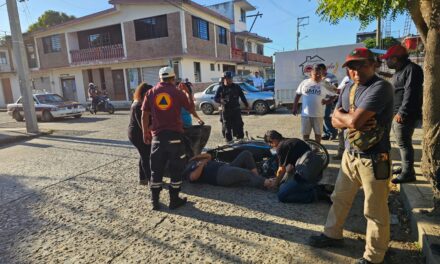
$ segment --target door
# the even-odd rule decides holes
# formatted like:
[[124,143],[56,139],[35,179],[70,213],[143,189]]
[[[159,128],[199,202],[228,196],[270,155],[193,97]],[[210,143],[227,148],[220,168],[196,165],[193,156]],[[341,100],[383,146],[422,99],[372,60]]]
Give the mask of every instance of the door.
[[63,93],[63,96],[65,100],[74,101],[78,101],[77,94],[75,79],[74,77],[69,77],[71,78],[62,78],[61,81],[61,85]]
[[120,70],[112,70],[112,73],[114,96],[113,100],[119,101],[123,101],[127,100],[125,90],[125,88],[124,73],[122,69]]
[[5,79],[1,79],[3,93],[5,104],[13,103],[13,96],[11,88],[11,83],[9,78],[3,78]]

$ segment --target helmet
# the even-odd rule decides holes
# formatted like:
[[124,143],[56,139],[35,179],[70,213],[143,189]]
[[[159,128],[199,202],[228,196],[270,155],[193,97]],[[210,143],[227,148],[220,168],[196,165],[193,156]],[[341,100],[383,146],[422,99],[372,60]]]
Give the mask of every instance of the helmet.
[[170,67],[165,67],[161,68],[159,72],[159,76],[160,78],[164,78],[175,77],[175,75],[174,70]]
[[233,73],[230,71],[226,71],[223,73],[223,77],[225,78],[232,79],[233,77]]
[[88,84],[89,89],[90,88],[95,87],[95,84],[91,82],[91,83]]

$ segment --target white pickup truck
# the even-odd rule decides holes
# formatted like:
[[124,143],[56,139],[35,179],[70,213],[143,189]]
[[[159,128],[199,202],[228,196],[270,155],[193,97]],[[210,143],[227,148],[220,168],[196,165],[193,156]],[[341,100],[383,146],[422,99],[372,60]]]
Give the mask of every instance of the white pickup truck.
[[336,76],[340,82],[346,74],[346,70],[342,66],[347,55],[354,49],[360,47],[364,47],[364,44],[360,43],[359,44],[343,45],[339,46],[319,48],[295,51],[279,52],[275,53],[275,86],[274,90],[275,94],[275,102],[276,106],[289,106],[293,104],[296,94],[296,89],[303,80],[309,78],[309,74],[314,65],[322,63],[327,66],[327,71],[336,75]]

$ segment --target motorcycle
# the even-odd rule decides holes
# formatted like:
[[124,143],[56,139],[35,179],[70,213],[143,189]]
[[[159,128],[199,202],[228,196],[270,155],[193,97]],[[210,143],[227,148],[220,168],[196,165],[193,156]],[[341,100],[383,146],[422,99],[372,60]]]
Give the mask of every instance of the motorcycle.
[[115,110],[115,109],[113,105],[110,101],[110,98],[107,96],[98,96],[97,98],[97,102],[95,108],[95,109],[90,108],[90,112],[96,114],[98,111],[103,112],[107,112],[110,114],[114,114]]

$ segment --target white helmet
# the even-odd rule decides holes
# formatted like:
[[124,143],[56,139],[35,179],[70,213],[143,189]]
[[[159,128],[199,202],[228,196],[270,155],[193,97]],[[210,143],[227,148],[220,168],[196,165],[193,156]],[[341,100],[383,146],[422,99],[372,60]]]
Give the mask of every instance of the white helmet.
[[88,84],[89,89],[91,87],[95,87],[95,84],[91,82],[91,83]]
[[159,76],[161,79],[164,78],[175,77],[175,73],[173,69],[174,68],[168,67],[164,67],[162,68],[161,68],[159,72]]

